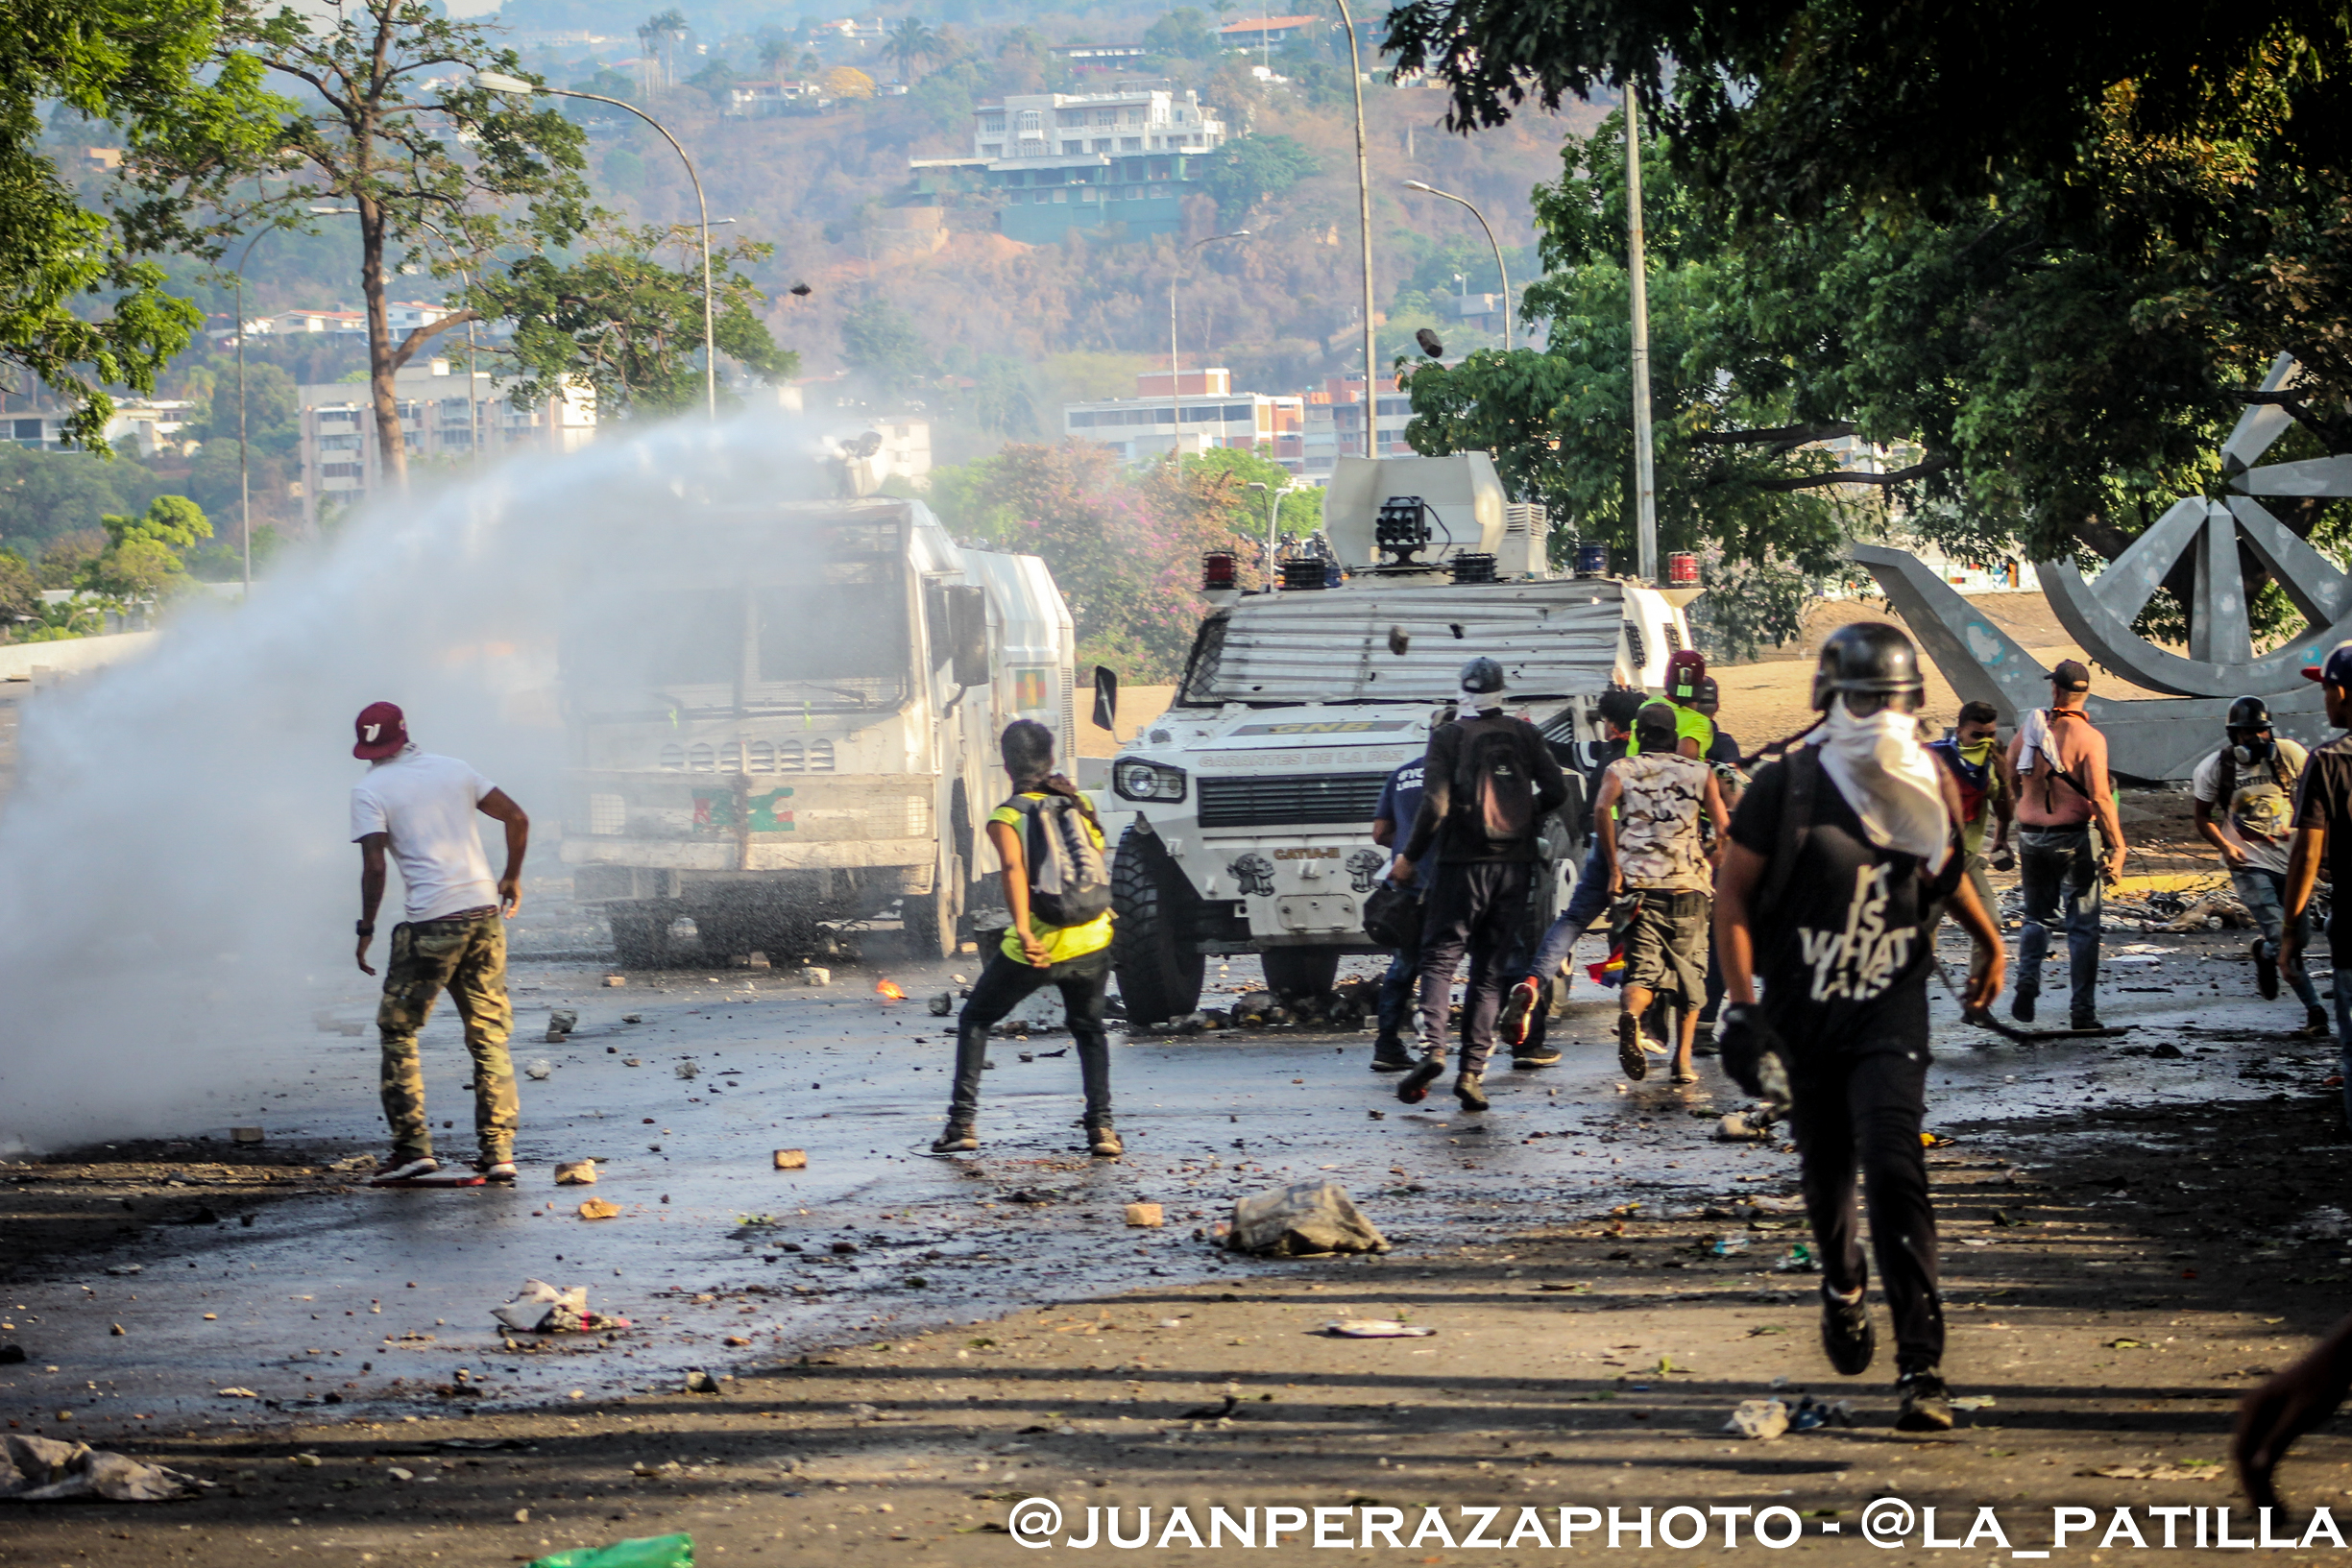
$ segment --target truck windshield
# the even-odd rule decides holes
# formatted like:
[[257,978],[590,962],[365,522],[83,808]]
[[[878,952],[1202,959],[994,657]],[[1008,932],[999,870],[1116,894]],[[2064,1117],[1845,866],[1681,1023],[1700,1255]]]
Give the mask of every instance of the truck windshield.
[[913,657],[909,645],[905,591],[893,562],[830,562],[809,583],[755,590],[758,645],[757,672],[763,698],[783,698],[797,705],[805,695],[817,706],[894,704],[904,696]]

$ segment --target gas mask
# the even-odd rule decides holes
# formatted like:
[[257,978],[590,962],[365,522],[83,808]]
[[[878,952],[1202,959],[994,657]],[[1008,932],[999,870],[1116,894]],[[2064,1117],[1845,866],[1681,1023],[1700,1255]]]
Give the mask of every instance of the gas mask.
[[2243,731],[2232,734],[2231,755],[2240,766],[2257,765],[2268,760],[2275,750],[2275,740],[2268,731],[2251,732]]

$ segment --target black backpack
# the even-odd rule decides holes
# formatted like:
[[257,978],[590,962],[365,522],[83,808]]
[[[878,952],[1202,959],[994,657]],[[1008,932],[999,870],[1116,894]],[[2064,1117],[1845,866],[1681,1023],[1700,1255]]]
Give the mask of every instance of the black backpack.
[[1523,721],[1499,716],[1455,720],[1461,736],[1451,786],[1449,813],[1455,823],[1474,839],[1482,837],[1490,845],[1521,843],[1535,836],[1537,822],[1536,776],[1528,755],[1532,745],[1539,743],[1532,728]]
[[1007,804],[1026,814],[1024,847],[1031,910],[1039,920],[1056,927],[1079,926],[1100,917],[1112,906],[1107,866],[1079,805],[1066,796],[1048,794],[1039,799],[1018,794]]

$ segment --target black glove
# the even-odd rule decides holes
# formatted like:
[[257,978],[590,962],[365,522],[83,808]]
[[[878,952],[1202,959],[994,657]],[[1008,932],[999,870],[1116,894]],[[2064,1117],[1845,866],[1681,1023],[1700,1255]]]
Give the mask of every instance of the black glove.
[[1720,1011],[1715,1037],[1722,1068],[1746,1094],[1780,1107],[1790,1103],[1786,1069],[1779,1040],[1753,1005],[1726,1004]]

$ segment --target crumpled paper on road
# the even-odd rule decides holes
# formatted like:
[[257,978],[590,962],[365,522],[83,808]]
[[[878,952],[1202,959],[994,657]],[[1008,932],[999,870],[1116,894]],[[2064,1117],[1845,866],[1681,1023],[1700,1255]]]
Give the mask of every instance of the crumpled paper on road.
[[1225,1242],[1232,1250],[1264,1256],[1292,1257],[1330,1253],[1387,1252],[1390,1244],[1337,1182],[1300,1182],[1237,1199]]
[[511,1330],[527,1333],[594,1332],[631,1327],[628,1319],[594,1313],[590,1309],[585,1286],[560,1291],[544,1281],[528,1278],[516,1299],[495,1309],[492,1315]]
[[119,1454],[95,1450],[86,1445],[33,1436],[0,1435],[0,1501],[37,1502],[90,1498],[123,1502],[171,1501],[194,1496],[209,1484],[161,1466],[147,1464]]

